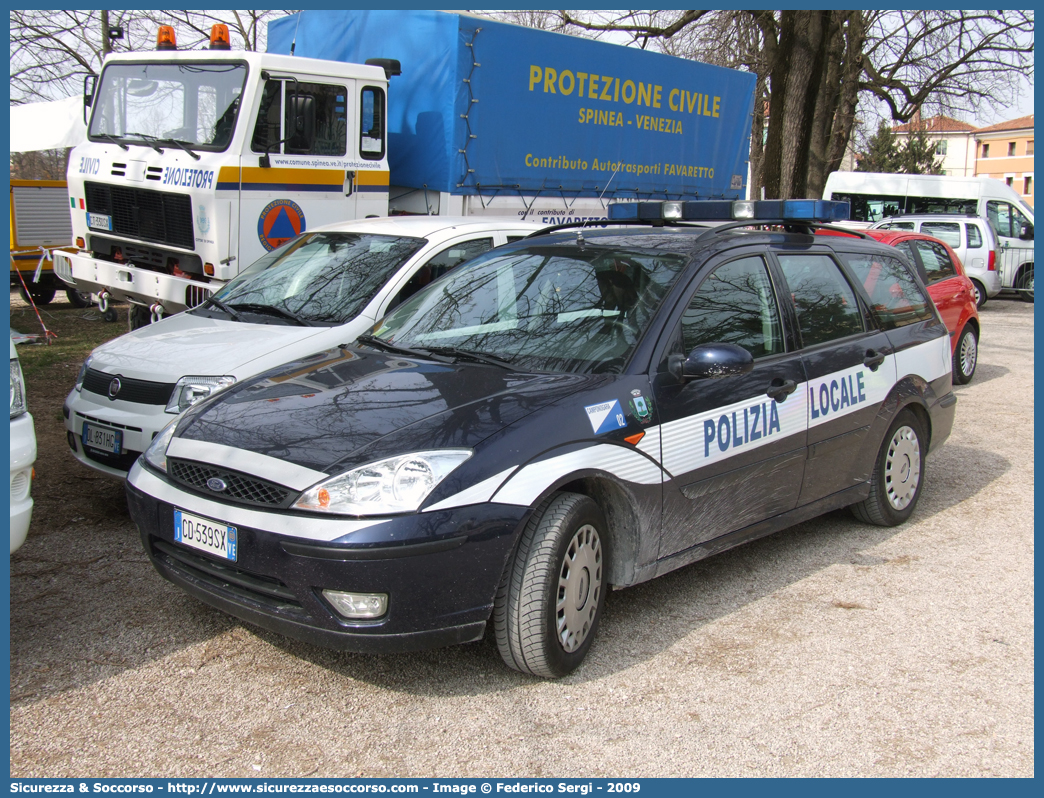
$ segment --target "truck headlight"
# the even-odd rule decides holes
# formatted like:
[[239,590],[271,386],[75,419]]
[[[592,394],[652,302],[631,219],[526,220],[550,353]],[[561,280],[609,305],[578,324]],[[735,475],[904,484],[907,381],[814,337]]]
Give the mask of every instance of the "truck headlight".
[[175,414],[182,412],[198,402],[236,383],[236,378],[232,376],[187,376],[181,378],[177,383],[165,409],[166,412]]
[[166,452],[181,416],[172,420],[166,427],[157,434],[143,455],[147,462],[155,468],[165,473],[167,472]]
[[470,450],[438,450],[407,454],[382,460],[359,467],[321,482],[306,491],[293,506],[298,509],[348,515],[390,514],[415,511],[442,480],[473,454]]
[[10,417],[14,418],[23,414],[27,411],[25,387],[23,375],[17,358],[10,359]]
[[93,355],[88,355],[81,367],[76,378],[75,389],[79,393],[82,389],[82,387],[85,377],[87,371],[93,358]]

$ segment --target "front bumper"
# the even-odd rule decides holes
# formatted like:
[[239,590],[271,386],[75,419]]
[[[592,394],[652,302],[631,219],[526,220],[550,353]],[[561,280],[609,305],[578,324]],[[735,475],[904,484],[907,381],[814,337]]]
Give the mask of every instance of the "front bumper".
[[[148,446],[157,433],[163,429],[175,416],[165,412],[164,406],[110,400],[97,394],[73,389],[67,397],[63,411],[65,427],[72,436],[69,443],[75,458],[85,465],[114,477],[124,479],[133,462]],[[85,449],[82,436],[84,422],[120,430],[122,437],[122,450],[119,456],[99,450]]]
[[33,504],[31,495],[32,467],[38,454],[32,416],[26,413],[10,421],[10,551],[13,552],[24,543],[30,523]]
[[147,305],[158,303],[162,305],[166,314],[176,313],[199,304],[207,299],[221,284],[210,284],[149,270],[131,265],[96,259],[84,252],[55,254],[55,271],[61,278],[81,291],[100,294],[106,291],[116,299]]
[[[132,469],[126,487],[129,507],[149,558],[160,574],[197,598],[240,619],[283,635],[330,648],[359,652],[386,653],[437,647],[481,639],[502,573],[529,509],[511,505],[485,504],[369,521],[319,519],[312,515],[220,504],[182,488],[138,464]],[[174,542],[174,507],[237,526],[239,559],[233,563]],[[323,589],[389,594],[389,610],[383,618],[370,621],[347,620],[336,614],[320,594]],[[347,534],[329,540],[330,523],[342,523]],[[310,535],[310,527],[324,528],[325,541]],[[261,528],[267,524],[296,534],[281,534]]]

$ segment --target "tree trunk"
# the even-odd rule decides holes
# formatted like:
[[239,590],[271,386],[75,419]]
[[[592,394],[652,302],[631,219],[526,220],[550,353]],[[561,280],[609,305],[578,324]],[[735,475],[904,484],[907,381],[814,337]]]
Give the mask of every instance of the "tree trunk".
[[839,169],[850,141],[855,121],[859,89],[858,82],[863,70],[863,50],[866,38],[865,18],[862,11],[852,11],[847,14],[847,24],[842,23],[845,51],[841,69],[840,83],[836,114],[831,131],[824,169],[822,175],[810,176],[808,189],[810,196],[821,196],[829,173]]

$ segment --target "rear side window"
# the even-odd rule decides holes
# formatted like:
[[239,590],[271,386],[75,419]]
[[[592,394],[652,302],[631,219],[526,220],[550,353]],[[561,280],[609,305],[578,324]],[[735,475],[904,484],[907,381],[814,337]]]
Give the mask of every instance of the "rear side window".
[[923,222],[921,229],[922,233],[938,238],[947,244],[952,247],[961,247],[961,225],[957,222]]
[[381,88],[368,86],[362,89],[360,99],[361,100],[359,149],[362,158],[376,160],[383,158],[385,151],[385,94]]
[[924,293],[903,263],[896,258],[875,254],[860,254],[844,253],[840,255],[863,286],[870,300],[872,310],[882,329],[887,330],[932,319],[930,300]]
[[935,242],[920,240],[914,242],[926,271],[928,285],[955,276],[956,270],[949,254],[944,247]]
[[808,347],[860,333],[864,330],[862,316],[854,291],[845,278],[836,262],[829,255],[809,254],[777,254],[797,312],[803,345]]
[[895,223],[882,224],[879,229],[894,229],[912,231],[914,230],[914,223],[910,222],[893,222]]
[[418,290],[456,266],[493,248],[493,238],[481,238],[455,244],[439,252],[422,265],[412,276],[390,305],[389,309],[396,306],[414,294]]
[[981,233],[977,225],[971,224],[967,224],[967,230],[968,248],[978,248],[982,246],[982,238]]

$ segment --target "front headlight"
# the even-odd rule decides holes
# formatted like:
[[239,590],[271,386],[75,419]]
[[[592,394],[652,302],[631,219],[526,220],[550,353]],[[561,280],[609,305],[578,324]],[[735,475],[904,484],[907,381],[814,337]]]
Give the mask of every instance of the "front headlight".
[[75,388],[76,391],[81,392],[86,373],[93,358],[93,354],[88,356],[83,363],[79,371],[76,379]]
[[180,420],[180,416],[171,421],[165,428],[158,433],[144,453],[145,460],[154,467],[165,473],[167,472],[166,453],[167,449],[176,429],[177,425]]
[[438,450],[415,453],[389,458],[362,466],[319,483],[305,492],[293,506],[299,509],[349,515],[389,514],[415,511],[442,480],[472,455],[471,450]]
[[236,383],[236,378],[232,376],[185,376],[178,381],[165,409],[166,413],[178,413],[182,412],[198,402]]
[[13,357],[10,361],[10,413],[11,419],[26,412],[27,408],[24,380],[18,359]]

